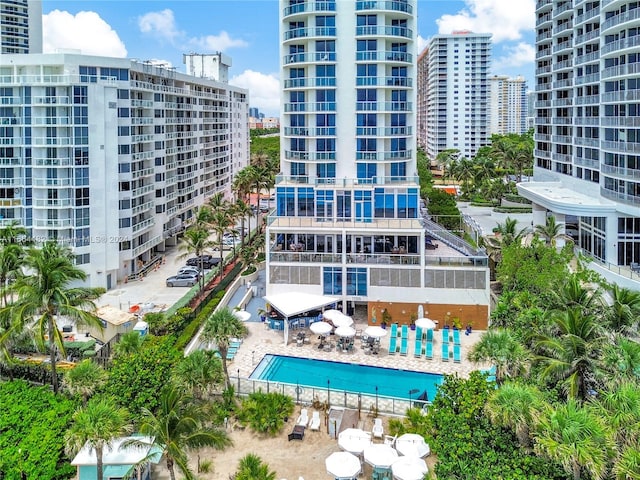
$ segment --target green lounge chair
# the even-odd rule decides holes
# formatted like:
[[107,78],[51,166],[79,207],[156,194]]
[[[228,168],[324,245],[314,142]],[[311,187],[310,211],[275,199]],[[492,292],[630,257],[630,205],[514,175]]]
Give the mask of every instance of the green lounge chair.
[[460,345],[454,345],[453,350],[453,359],[454,363],[460,363],[461,361],[461,349]]
[[434,330],[432,329],[430,329],[426,331],[426,340],[432,342],[434,339]]
[[448,328],[444,328],[443,330],[442,328],[442,343],[443,345],[449,343],[449,330]]
[[405,356],[407,355],[408,345],[408,338],[404,337],[402,337],[401,340],[400,351],[400,355]]
[[449,344],[447,343],[443,343],[442,346],[442,360],[446,362],[450,361],[449,360]]
[[456,329],[454,329],[453,332],[453,341],[454,345],[460,345],[460,330]]
[[420,339],[416,339],[414,349],[414,356],[416,357],[420,357],[422,354],[422,342]]
[[401,330],[401,338],[408,338],[408,326],[406,325],[402,325]]
[[391,337],[396,337],[398,336],[397,327],[397,323],[396,325],[395,323],[391,325],[390,334]]
[[397,351],[397,336],[392,336],[390,337],[389,348],[389,354],[392,355],[396,353]]
[[425,355],[427,359],[432,360],[433,358],[433,344],[432,342],[427,340],[425,351]]

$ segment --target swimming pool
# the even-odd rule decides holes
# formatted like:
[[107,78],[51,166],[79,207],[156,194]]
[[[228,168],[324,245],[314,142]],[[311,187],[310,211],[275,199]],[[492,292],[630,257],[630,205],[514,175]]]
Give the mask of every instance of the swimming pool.
[[427,391],[428,399],[432,401],[435,397],[438,385],[443,384],[443,375],[437,374],[346,363],[276,355],[265,355],[262,360],[248,378],[285,383],[310,387],[325,388],[350,392],[393,397],[407,399],[411,398],[416,399],[422,392]]

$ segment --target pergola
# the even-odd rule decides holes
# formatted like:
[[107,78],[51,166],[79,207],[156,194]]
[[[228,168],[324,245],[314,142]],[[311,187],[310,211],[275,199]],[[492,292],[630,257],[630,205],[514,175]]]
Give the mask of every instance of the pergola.
[[269,295],[262,298],[274,309],[284,316],[284,343],[286,346],[288,342],[289,322],[289,318],[312,310],[320,309],[326,306],[337,303],[340,299],[339,298],[298,292],[290,292],[286,293]]

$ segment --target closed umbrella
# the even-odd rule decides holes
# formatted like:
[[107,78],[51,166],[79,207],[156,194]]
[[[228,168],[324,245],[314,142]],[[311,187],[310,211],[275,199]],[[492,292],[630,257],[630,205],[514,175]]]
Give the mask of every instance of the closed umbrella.
[[347,428],[338,435],[338,444],[340,448],[348,452],[358,455],[362,454],[365,448],[371,445],[371,437],[369,433],[362,430],[361,429]]
[[375,468],[385,469],[386,468],[390,468],[393,463],[398,459],[398,454],[394,448],[389,445],[383,444],[372,444],[364,449],[364,461]]
[[315,322],[310,325],[310,330],[314,333],[318,335],[326,335],[330,333],[333,328],[331,325],[325,322]]
[[365,329],[364,334],[370,337],[377,338],[381,338],[387,335],[387,330],[382,328],[378,326],[370,326]]
[[251,313],[245,310],[239,310],[233,312],[234,316],[240,320],[244,322],[248,321],[251,317]]
[[361,466],[359,458],[347,452],[335,452],[326,458],[325,462],[327,473],[337,479],[352,479],[359,475],[361,471]]
[[342,316],[332,319],[332,324],[333,322],[334,326],[339,327],[345,326],[347,327],[353,325],[353,320],[350,316],[343,315]]
[[430,448],[421,435],[415,434],[404,434],[397,438],[395,444],[396,449],[403,455],[408,456],[414,456],[423,457],[430,454]]
[[428,318],[418,318],[415,322],[416,326],[426,330],[432,330],[436,328],[436,325],[434,321]]
[[398,480],[422,480],[428,471],[425,461],[418,457],[404,456],[394,462],[391,467],[394,478]]
[[347,326],[343,326],[336,328],[335,333],[337,336],[344,337],[351,337],[355,336],[356,331],[353,327]]

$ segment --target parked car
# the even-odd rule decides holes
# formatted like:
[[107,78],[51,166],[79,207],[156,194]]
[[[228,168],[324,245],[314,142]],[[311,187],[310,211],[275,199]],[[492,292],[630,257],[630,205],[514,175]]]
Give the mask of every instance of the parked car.
[[198,281],[198,276],[191,274],[180,274],[167,278],[166,283],[167,287],[191,287],[195,285]]
[[199,257],[194,257],[187,260],[186,265],[189,266],[194,266],[198,267],[202,266],[202,268],[206,269],[210,269],[217,265],[220,261],[220,259],[211,255],[203,255]]
[[190,274],[199,277],[202,275],[201,269],[195,266],[182,266],[178,271],[176,275]]

